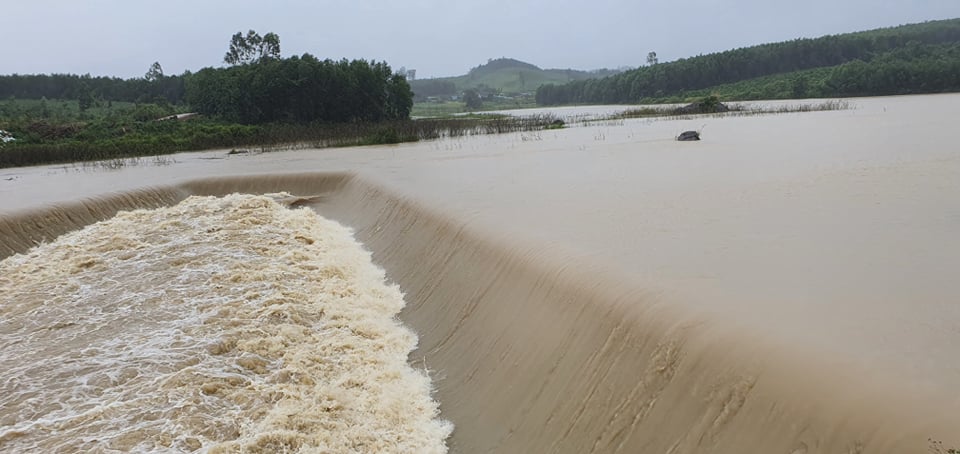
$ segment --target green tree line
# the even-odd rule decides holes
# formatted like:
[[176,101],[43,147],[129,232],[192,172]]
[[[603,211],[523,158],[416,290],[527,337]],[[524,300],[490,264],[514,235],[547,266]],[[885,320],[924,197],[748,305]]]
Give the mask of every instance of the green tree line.
[[0,99],[14,98],[19,99],[50,99],[75,100],[88,96],[94,99],[104,101],[145,103],[162,101],[173,104],[179,104],[183,102],[185,94],[185,79],[189,77],[189,73],[177,76],[161,76],[151,80],[144,78],[125,79],[113,77],[95,77],[88,75],[58,74],[26,75],[0,75]]
[[[545,105],[588,103],[637,103],[648,100],[680,95],[686,92],[768,76],[827,67],[835,67],[857,61],[867,64],[876,59],[892,68],[895,60],[905,61],[901,52],[893,52],[907,47],[919,48],[960,42],[960,18],[862,32],[767,44],[678,60],[674,62],[651,65],[603,79],[572,82],[564,85],[544,85],[537,90],[536,99],[538,104]],[[886,91],[864,91],[863,94],[886,94]],[[844,77],[838,74],[838,81]]]
[[127,79],[60,74],[44,75],[0,75],[0,99],[75,100],[82,111],[103,103],[126,102],[182,106],[226,122],[249,124],[284,122],[375,122],[408,119],[413,102],[411,89],[404,76],[393,72],[387,63],[361,60],[321,60],[309,54],[287,58],[280,58],[280,38],[272,32],[262,36],[251,29],[245,34],[239,32],[232,36],[224,61],[229,67],[207,67],[195,73],[187,72],[178,76],[166,76],[158,62],[151,65],[143,78]]
[[906,94],[943,92],[960,90],[960,43],[940,46],[912,44],[905,47],[879,56],[869,61],[856,60],[836,67],[822,83],[823,91],[834,93],[838,96],[863,96],[885,94]]
[[248,124],[290,121],[302,122],[317,121],[335,122],[391,120],[408,117],[412,104],[412,93],[404,77],[393,73],[385,62],[319,60],[310,54],[283,59],[270,59],[224,68],[208,68],[178,76],[160,76],[150,80],[146,78],[127,79],[60,74],[48,75],[14,75],[0,76],[0,99],[23,99],[80,100],[82,110],[97,102],[165,103],[188,106],[192,110],[219,117],[226,121]]
[[[0,128],[11,133],[14,140],[0,142],[0,167],[86,160],[111,159],[216,147],[267,146],[307,142],[315,146],[335,146],[398,142],[436,136],[444,125],[430,125],[409,120],[413,94],[404,76],[393,72],[388,63],[362,60],[321,60],[309,54],[281,58],[279,37],[271,32],[262,36],[252,31],[233,35],[224,59],[225,67],[210,67],[176,76],[166,76],[159,62],[152,64],[143,77],[128,79],[61,74],[0,76]],[[189,112],[204,114],[181,119],[172,115]]]
[[960,44],[945,45],[908,45],[902,49],[878,56],[869,61],[855,60],[841,65],[767,76],[696,90],[685,91],[669,96],[654,98],[646,98],[644,102],[657,103],[679,103],[694,99],[713,95],[728,100],[759,100],[894,95],[960,91]]
[[275,122],[347,122],[366,121],[373,122],[408,118],[413,103],[411,90],[404,76],[394,73],[386,63],[361,60],[320,60],[309,54],[282,59],[264,59],[254,63],[222,68],[205,68],[186,78],[186,101],[192,108],[201,113],[217,116],[227,121],[248,124]]

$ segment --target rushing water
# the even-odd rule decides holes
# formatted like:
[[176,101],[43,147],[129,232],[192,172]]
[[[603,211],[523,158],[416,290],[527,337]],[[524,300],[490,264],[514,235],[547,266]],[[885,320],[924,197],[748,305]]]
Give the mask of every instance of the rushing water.
[[[442,417],[457,425],[448,440],[453,452],[787,452],[928,452],[931,437],[956,447],[960,439],[960,305],[960,242],[960,158],[950,134],[960,114],[960,95],[853,99],[851,110],[742,117],[572,122],[566,129],[337,150],[305,150],[232,157],[221,151],[176,155],[171,162],[146,160],[118,169],[89,165],[0,170],[0,253],[24,252],[37,242],[67,272],[91,260],[82,273],[126,272],[124,279],[93,278],[89,287],[63,288],[34,309],[22,305],[31,298],[5,296],[3,311],[49,316],[4,315],[12,331],[3,338],[3,386],[42,392],[62,391],[48,409],[29,393],[15,412],[4,402],[0,423],[5,443],[50,442],[63,432],[63,443],[105,443],[111,428],[90,436],[58,429],[111,397],[93,394],[81,380],[126,383],[154,374],[210,366],[192,386],[200,399],[226,403],[218,394],[275,374],[277,362],[266,361],[266,373],[249,372],[241,362],[270,355],[254,350],[223,356],[201,348],[202,361],[177,363],[189,320],[209,321],[217,310],[235,311],[223,289],[183,286],[157,255],[137,255],[139,236],[102,254],[107,236],[53,238],[130,208],[174,205],[189,196],[288,191],[301,196],[295,203],[349,226],[405,293],[408,304],[399,315],[421,338],[408,361],[431,372]],[[209,434],[163,429],[174,419],[162,402],[145,401],[108,415],[141,434],[122,441],[130,449],[187,450],[224,443],[227,450],[283,433],[274,446],[307,446],[329,430],[303,425],[299,436],[270,425],[252,426],[238,403],[209,420]],[[95,349],[69,348],[82,298],[91,317],[114,317],[134,341],[109,349],[109,331],[89,333]],[[235,259],[218,231],[191,237],[183,225],[169,232],[171,245],[191,239],[189,262],[208,258],[211,271]],[[161,351],[171,362],[153,364],[148,356],[134,358],[132,368],[101,376],[81,369],[124,354],[126,345]],[[288,280],[284,271],[305,245],[292,240],[275,252],[282,259],[256,268],[296,287],[325,280]],[[207,291],[207,303],[151,306],[150,318],[137,308],[149,301],[176,301],[177,291]],[[131,232],[195,218],[158,210],[155,218],[120,229]],[[440,440],[451,427],[437,422],[433,408],[424,403],[424,422]],[[12,283],[4,272],[4,294],[40,292],[34,284]],[[687,129],[703,129],[703,142],[681,144],[672,137]],[[154,292],[139,299],[114,291],[142,283]],[[302,415],[325,406],[310,389]],[[111,255],[128,267],[105,266],[96,257]],[[29,256],[18,256],[2,266],[29,266]],[[154,281],[140,269],[152,263],[159,269]],[[560,108],[553,113],[578,120],[579,113]],[[244,378],[232,384],[223,377],[239,370]],[[64,419],[22,418],[44,412]],[[255,232],[276,225],[273,221],[249,227]],[[246,248],[265,243],[247,236]],[[595,107],[585,115],[619,108]]]
[[307,210],[289,211],[265,197],[231,196],[224,199],[193,197],[172,208],[125,213],[0,263],[0,371],[0,450],[7,452],[185,452],[445,452],[444,441],[451,427],[433,419],[438,413],[426,376],[406,365],[406,355],[417,344],[415,335],[392,319],[404,304],[397,286],[385,286],[383,272],[374,267],[348,230]]

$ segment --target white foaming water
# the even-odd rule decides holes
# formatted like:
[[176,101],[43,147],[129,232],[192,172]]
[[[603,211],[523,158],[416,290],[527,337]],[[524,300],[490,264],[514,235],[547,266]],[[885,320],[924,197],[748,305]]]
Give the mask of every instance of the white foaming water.
[[267,197],[233,195],[223,198],[193,197],[172,208],[127,212],[0,263],[0,451],[91,452],[443,452],[453,426],[439,419],[427,375],[410,367],[405,360],[417,337],[394,318],[404,304],[398,287],[384,285],[384,274],[344,227],[305,210],[289,210]]

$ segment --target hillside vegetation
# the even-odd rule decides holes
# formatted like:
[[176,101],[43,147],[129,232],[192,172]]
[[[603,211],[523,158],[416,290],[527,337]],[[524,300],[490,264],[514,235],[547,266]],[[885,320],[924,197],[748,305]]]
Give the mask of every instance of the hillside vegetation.
[[309,54],[281,58],[278,36],[272,33],[261,36],[253,31],[234,34],[224,61],[228,66],[206,68],[173,76],[165,75],[159,63],[153,63],[143,78],[128,79],[61,74],[0,76],[0,168],[50,163],[114,159],[117,166],[128,158],[210,148],[243,148],[239,152],[297,146],[324,147],[392,143],[453,136],[543,129],[552,123],[552,118],[461,118],[446,120],[411,120],[412,93],[404,76],[394,72],[386,62],[320,59]]
[[772,99],[926,93],[960,90],[960,18],[845,34],[759,45],[644,67],[603,79],[575,81],[561,85],[547,84],[537,89],[536,102],[541,105],[592,103],[640,103],[681,100],[709,93],[719,94],[726,99]]
[[453,77],[413,80],[410,84],[416,101],[422,101],[430,97],[443,97],[458,96],[466,90],[475,90],[482,96],[501,95],[514,96],[526,93],[532,93],[543,84],[560,84],[574,81],[600,78],[619,73],[618,70],[605,69],[590,71],[567,69],[542,69],[532,64],[509,58],[490,59],[486,64],[473,68],[465,75]]

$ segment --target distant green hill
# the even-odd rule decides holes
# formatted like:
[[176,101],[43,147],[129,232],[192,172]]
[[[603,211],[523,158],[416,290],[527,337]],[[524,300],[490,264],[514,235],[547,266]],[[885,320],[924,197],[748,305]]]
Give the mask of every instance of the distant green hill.
[[658,103],[677,103],[713,95],[725,100],[754,100],[820,98],[935,93],[960,91],[960,43],[933,45],[914,44],[903,48],[883,53],[867,61],[858,59],[841,65],[804,70],[729,83],[698,90],[687,91],[671,96],[659,98],[648,98],[643,102]]
[[572,81],[600,78],[616,74],[621,71],[605,69],[592,71],[568,69],[542,69],[532,64],[509,58],[490,59],[486,64],[471,69],[465,76],[412,80],[410,84],[416,99],[421,101],[429,97],[442,97],[457,96],[467,89],[477,90],[483,97],[498,94],[506,95],[531,94],[540,86],[547,83],[560,84]]
[[759,45],[644,67],[601,79],[542,85],[537,91],[536,100],[539,105],[602,103],[641,103],[682,100],[705,94],[717,94],[726,99],[769,99],[879,95],[960,91],[960,19],[951,19],[845,34]]

